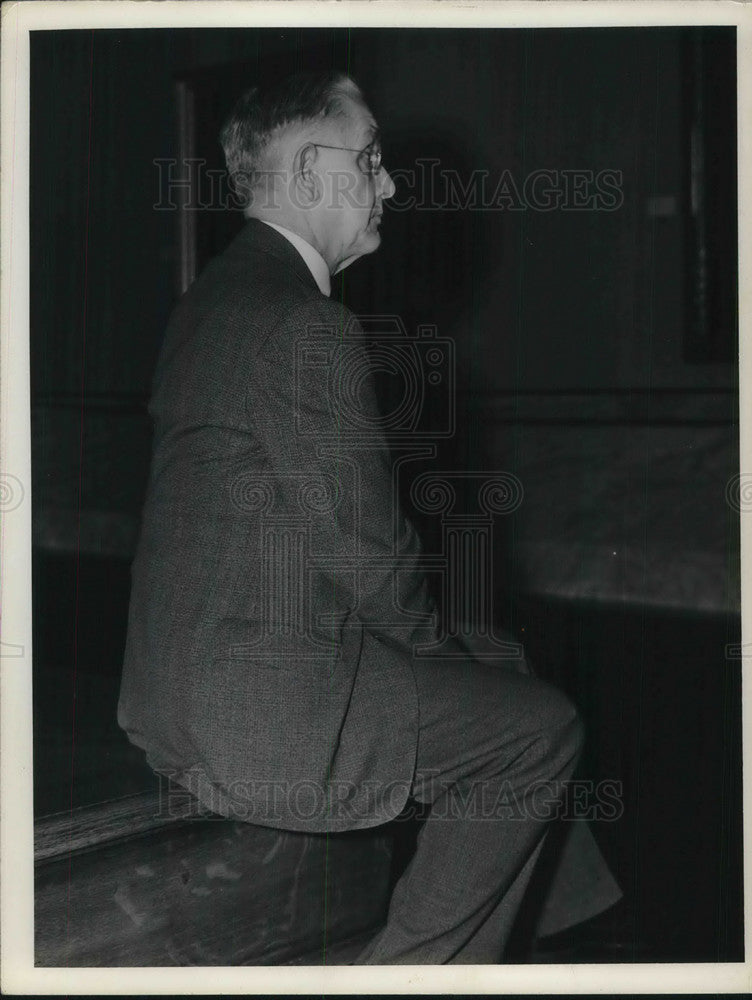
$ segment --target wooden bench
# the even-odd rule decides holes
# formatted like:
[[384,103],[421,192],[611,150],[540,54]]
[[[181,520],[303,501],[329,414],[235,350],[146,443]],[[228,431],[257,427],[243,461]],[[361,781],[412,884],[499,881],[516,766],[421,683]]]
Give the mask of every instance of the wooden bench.
[[278,831],[191,810],[166,815],[159,791],[151,791],[43,817],[35,825],[35,907],[36,965],[45,967],[184,966],[299,964],[342,964],[350,960],[385,918],[390,888],[393,836],[386,827],[338,835],[310,835]]

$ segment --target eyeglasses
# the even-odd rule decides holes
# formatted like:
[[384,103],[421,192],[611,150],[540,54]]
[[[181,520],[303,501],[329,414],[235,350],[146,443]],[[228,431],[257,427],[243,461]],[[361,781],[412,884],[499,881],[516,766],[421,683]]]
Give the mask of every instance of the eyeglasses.
[[315,147],[355,152],[359,154],[357,161],[358,165],[362,172],[371,176],[377,176],[381,170],[382,164],[382,151],[380,145],[372,143],[364,149],[360,150],[348,147],[342,147],[329,145],[318,143],[312,143]]

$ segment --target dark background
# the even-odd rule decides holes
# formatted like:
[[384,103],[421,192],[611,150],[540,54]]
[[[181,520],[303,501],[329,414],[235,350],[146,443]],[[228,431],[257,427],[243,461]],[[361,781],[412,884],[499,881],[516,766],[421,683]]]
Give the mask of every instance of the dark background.
[[[149,459],[150,431],[146,410],[151,374],[188,254],[202,264],[242,222],[228,212],[165,210],[163,177],[154,161],[192,154],[221,165],[215,130],[241,86],[302,67],[342,68],[358,80],[384,130],[385,164],[398,172],[432,159],[466,184],[475,170],[487,170],[492,188],[506,169],[520,185],[532,170],[621,170],[623,201],[614,211],[459,208],[385,212],[382,250],[348,268],[333,290],[358,314],[399,315],[409,332],[428,324],[456,343],[457,432],[439,446],[437,469],[511,471],[524,485],[524,502],[495,525],[495,622],[521,636],[538,671],[566,688],[579,704],[590,732],[582,774],[622,781],[625,813],[617,822],[594,824],[596,836],[625,890],[635,933],[657,947],[656,961],[738,960],[742,957],[740,681],[739,510],[727,498],[727,483],[738,470],[737,414],[734,30],[726,29],[436,30],[175,30],[35,32],[32,38],[31,312],[35,742],[35,801],[38,815],[139,790],[149,774],[114,722],[132,556]],[[428,548],[438,543],[438,525],[422,518]],[[180,119],[187,97],[195,114]]]

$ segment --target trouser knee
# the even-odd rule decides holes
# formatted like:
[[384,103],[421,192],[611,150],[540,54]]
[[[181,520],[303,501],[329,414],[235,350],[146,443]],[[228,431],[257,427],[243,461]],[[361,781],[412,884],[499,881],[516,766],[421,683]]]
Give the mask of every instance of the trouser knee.
[[551,761],[553,769],[571,764],[570,771],[574,767],[583,747],[585,734],[582,719],[574,703],[564,694],[556,688],[546,683],[540,682],[534,711],[535,727],[541,738],[541,750],[544,757]]
[[581,754],[585,738],[584,724],[577,708],[569,698],[557,690],[548,724],[548,737],[553,751],[561,758],[570,759],[574,765]]

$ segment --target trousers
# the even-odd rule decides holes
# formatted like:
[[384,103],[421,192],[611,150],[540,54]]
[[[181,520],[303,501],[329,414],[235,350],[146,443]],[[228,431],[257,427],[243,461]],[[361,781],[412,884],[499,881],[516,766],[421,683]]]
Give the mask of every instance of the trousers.
[[420,717],[416,765],[410,796],[429,807],[427,819],[419,832],[415,854],[394,888],[385,925],[353,962],[357,964],[488,964],[502,962],[513,924],[538,859],[548,827],[576,765],[583,743],[583,728],[574,705],[553,686],[530,675],[469,659],[413,661]]

